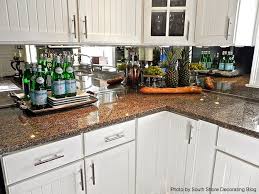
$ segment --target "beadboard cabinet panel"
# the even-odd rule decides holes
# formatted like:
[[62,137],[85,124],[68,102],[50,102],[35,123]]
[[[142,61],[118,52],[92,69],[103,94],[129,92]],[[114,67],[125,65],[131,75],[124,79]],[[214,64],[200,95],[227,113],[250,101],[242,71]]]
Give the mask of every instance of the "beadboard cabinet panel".
[[138,119],[137,138],[137,163],[136,194],[148,194],[152,193],[157,194],[172,193],[184,193],[171,190],[172,188],[189,187],[192,185],[192,178],[195,149],[196,135],[196,121],[182,116],[167,112],[161,112]]
[[0,15],[1,19],[0,24],[1,24],[0,31],[0,44],[13,43],[30,43],[69,42],[74,42],[78,40],[74,33],[76,32],[76,26],[72,20],[74,19],[73,15],[77,16],[77,11],[76,0],[8,0],[0,0]]
[[80,38],[80,42],[85,43],[94,43],[101,44],[99,43],[110,44],[136,44],[140,43],[141,39],[141,21],[142,5],[142,1],[136,0],[79,0],[79,12]]
[[234,34],[236,21],[236,17],[238,1],[236,0],[198,0],[197,5],[196,29],[195,32],[195,41],[196,45],[209,46],[221,46],[233,45]]
[[[258,191],[259,187],[259,168],[246,162],[219,151],[217,153],[214,175],[212,188],[221,188],[219,187],[227,188],[243,188],[246,190],[243,192],[234,192],[237,193],[241,193],[248,192],[246,193],[254,192],[254,193]],[[256,190],[250,191],[250,192],[245,189],[248,188],[252,188]],[[228,193],[226,190],[225,192],[221,192],[224,193]]]
[[86,179],[87,193],[92,194],[134,194],[135,192],[135,142],[134,141],[127,143],[111,149],[86,158],[85,161],[86,175]]
[[[203,121],[198,121],[196,136],[195,155],[194,170],[193,174],[192,187],[199,188],[211,187],[213,177],[214,167],[216,155],[216,148],[218,133],[218,126],[214,124]],[[211,192],[207,191],[202,192],[198,191],[195,191],[191,193],[193,194],[197,194],[201,193],[204,194],[208,194]]]
[[78,162],[70,165],[47,173],[27,180],[23,182],[17,184],[8,188],[9,194],[85,194],[84,169],[84,164],[82,160]]

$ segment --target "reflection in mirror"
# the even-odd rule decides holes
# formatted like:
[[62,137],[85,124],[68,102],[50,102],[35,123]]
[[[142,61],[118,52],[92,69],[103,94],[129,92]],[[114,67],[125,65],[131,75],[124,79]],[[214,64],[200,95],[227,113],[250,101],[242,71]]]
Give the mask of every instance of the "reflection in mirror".
[[166,34],[166,14],[167,16],[166,12],[152,12],[151,29],[151,36],[165,36]]
[[167,7],[167,0],[152,0],[152,7]]

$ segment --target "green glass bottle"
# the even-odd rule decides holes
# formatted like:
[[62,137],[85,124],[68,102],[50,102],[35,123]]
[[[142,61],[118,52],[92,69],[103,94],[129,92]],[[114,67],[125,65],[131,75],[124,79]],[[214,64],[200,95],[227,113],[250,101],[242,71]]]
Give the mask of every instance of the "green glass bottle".
[[45,70],[46,82],[46,88],[47,90],[51,90],[52,84],[52,72],[53,60],[52,55],[47,55],[45,60],[46,62],[45,61],[46,66]]
[[44,54],[40,54],[38,62],[38,66],[39,65],[43,66],[44,62]]
[[24,94],[26,99],[30,99],[30,82],[32,74],[31,73],[31,67],[29,63],[26,63],[25,66],[25,72],[24,70],[22,81]]
[[34,94],[36,82],[37,72],[37,66],[38,65],[34,64],[32,66],[32,74],[30,82],[30,94],[31,102],[34,107],[35,104],[35,94]]
[[206,63],[207,63],[206,55],[206,51],[201,51],[201,55],[200,62],[199,62],[203,67],[205,70],[207,67]]
[[206,57],[207,61],[206,65],[207,69],[211,69],[212,67],[212,62],[211,55],[210,51],[207,51],[207,56]]
[[74,73],[74,70],[72,64],[71,56],[69,54],[66,59],[66,63],[64,75],[65,79],[66,91],[67,96],[71,97],[72,96],[76,96],[76,89],[77,91],[76,85],[76,81]]
[[42,66],[40,64],[38,67],[35,83],[34,96],[34,105],[36,109],[41,109],[46,107],[47,103],[47,91],[45,85],[44,74],[42,70]]
[[219,63],[219,70],[224,70],[225,68],[225,60],[226,54],[225,56],[225,51],[223,51],[222,54],[222,56]]
[[64,74],[61,61],[61,57],[59,56],[57,56],[56,62],[55,69],[53,73],[52,82],[52,93],[54,97],[59,98],[64,98],[66,96],[65,83]]

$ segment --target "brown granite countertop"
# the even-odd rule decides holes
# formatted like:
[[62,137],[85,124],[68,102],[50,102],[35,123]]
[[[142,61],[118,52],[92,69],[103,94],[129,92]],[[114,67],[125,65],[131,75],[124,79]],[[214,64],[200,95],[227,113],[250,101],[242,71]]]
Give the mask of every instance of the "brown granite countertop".
[[133,92],[126,95],[119,96],[117,102],[105,104],[101,103],[98,107],[94,106],[71,110],[69,111],[35,117],[29,117],[20,110],[16,108],[0,109],[0,155],[30,147],[58,140],[109,125],[121,122],[153,113],[166,110],[185,115],[192,118],[204,120],[221,126],[259,138],[259,133],[253,120],[257,118],[259,111],[259,103],[252,102],[238,98],[210,93],[206,93],[195,95],[144,95]]
[[215,82],[215,89],[212,91],[226,94],[231,95],[242,98],[252,101],[259,102],[259,89],[255,88],[247,87],[246,84],[249,84],[250,75],[248,74],[240,76],[231,78],[217,77],[213,77],[213,78]]

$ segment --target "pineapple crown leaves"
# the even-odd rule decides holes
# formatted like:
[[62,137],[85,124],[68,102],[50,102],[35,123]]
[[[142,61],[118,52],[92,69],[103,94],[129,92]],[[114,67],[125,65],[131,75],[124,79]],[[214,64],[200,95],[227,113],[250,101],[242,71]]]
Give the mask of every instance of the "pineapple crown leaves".
[[181,54],[181,58],[180,63],[183,65],[189,65],[190,63],[190,57],[189,59],[190,53],[191,51],[188,49],[183,49]]
[[176,55],[176,51],[173,49],[172,49],[166,52],[168,53],[166,53],[167,61],[168,65],[171,65],[176,63],[178,59],[177,59]]

